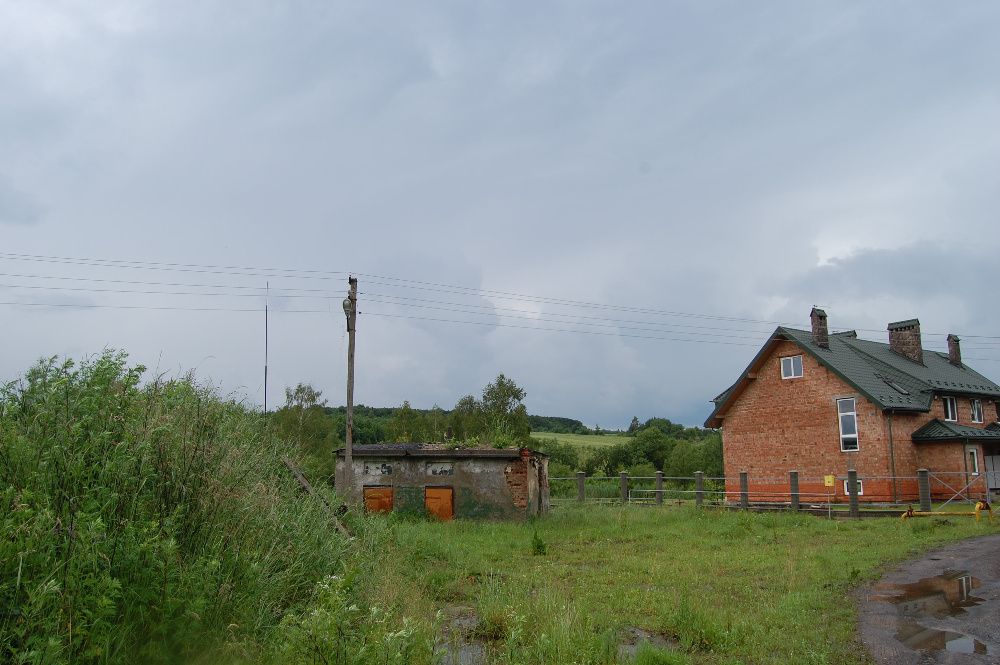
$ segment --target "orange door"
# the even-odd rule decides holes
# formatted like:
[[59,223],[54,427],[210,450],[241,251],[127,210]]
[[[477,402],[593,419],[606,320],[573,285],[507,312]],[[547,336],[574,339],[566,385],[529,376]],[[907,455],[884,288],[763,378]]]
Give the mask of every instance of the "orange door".
[[425,490],[425,506],[428,513],[442,520],[450,520],[454,517],[453,502],[453,491],[451,487],[427,487]]
[[365,487],[363,491],[364,504],[366,512],[373,513],[387,513],[393,511],[393,491],[391,487]]

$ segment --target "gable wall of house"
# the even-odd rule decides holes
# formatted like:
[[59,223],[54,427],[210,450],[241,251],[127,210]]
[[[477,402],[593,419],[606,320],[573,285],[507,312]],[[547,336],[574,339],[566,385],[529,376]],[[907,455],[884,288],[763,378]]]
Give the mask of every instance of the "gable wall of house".
[[[825,475],[845,476],[848,469],[855,468],[861,476],[884,477],[890,475],[885,419],[880,409],[794,343],[786,341],[779,343],[758,370],[756,379],[752,380],[725,415],[723,426],[724,463],[728,491],[739,492],[738,479],[740,471],[748,472],[752,500],[766,501],[768,492],[788,493],[788,471],[798,470],[804,502],[806,492],[824,496],[831,491],[822,484]],[[857,452],[841,452],[839,424],[836,399],[854,396],[858,414],[859,448]],[[803,355],[803,377],[794,379],[781,379],[781,356]],[[883,493],[886,489],[873,482],[864,486],[866,498]],[[832,490],[843,499],[843,483],[838,481]],[[772,500],[787,501],[787,497],[776,497]]]

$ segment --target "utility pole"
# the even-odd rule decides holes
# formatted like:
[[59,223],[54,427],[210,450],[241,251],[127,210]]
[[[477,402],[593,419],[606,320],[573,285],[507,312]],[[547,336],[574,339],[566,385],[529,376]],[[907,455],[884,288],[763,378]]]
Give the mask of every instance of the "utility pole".
[[348,297],[344,301],[343,305],[347,321],[348,343],[347,388],[346,424],[345,443],[345,471],[344,478],[346,482],[345,495],[349,495],[353,488],[353,461],[352,457],[353,435],[353,406],[355,341],[357,310],[357,278],[350,275]]

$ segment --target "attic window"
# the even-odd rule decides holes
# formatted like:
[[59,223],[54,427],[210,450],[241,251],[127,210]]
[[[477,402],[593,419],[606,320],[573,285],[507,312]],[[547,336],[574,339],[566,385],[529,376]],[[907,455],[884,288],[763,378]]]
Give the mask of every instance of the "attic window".
[[798,356],[782,357],[781,360],[781,369],[782,379],[801,378],[803,375],[803,370],[802,355],[796,355]]

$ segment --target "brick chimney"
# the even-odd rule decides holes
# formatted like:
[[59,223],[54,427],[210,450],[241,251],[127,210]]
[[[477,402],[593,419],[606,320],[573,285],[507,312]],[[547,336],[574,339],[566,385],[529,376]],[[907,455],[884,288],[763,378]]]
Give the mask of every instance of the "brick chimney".
[[949,334],[947,337],[949,361],[952,364],[958,366],[962,366],[960,343],[960,339],[954,334]]
[[915,319],[908,320],[891,323],[888,326],[890,349],[919,364],[923,364],[923,356],[922,343],[919,320]]
[[813,307],[810,314],[813,342],[818,346],[824,348],[829,348],[829,338],[827,322],[827,315],[824,310]]

